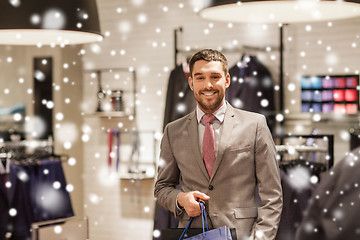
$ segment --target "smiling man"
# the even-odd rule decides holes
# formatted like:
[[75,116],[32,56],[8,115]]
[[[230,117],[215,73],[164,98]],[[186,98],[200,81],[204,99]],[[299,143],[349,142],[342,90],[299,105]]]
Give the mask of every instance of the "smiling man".
[[[191,217],[195,217],[201,215],[199,201],[205,202],[207,213],[213,228],[217,228],[225,225],[236,230],[238,240],[249,239],[275,239],[282,208],[282,193],[276,154],[275,146],[264,116],[257,114],[233,108],[225,99],[225,92],[230,84],[227,59],[222,53],[211,49],[205,49],[195,54],[190,61],[190,70],[189,85],[193,92],[197,103],[196,109],[190,114],[167,125],[161,143],[161,149],[157,180],[155,184],[155,196],[160,204],[172,212],[179,218],[179,227],[185,227]],[[202,227],[201,218],[194,219],[191,227]],[[181,190],[175,188],[180,183]],[[261,200],[256,200],[257,194]]]

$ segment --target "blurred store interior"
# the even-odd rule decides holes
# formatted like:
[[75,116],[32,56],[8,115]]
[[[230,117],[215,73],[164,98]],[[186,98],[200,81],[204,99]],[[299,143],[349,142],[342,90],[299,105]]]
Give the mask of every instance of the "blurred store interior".
[[[347,154],[360,145],[359,127],[360,15],[342,19],[293,22],[280,24],[275,22],[247,21],[251,14],[241,22],[207,20],[199,14],[206,1],[188,0],[167,1],[163,0],[96,0],[101,37],[84,44],[60,42],[20,44],[16,39],[28,39],[27,35],[20,35],[0,45],[0,151],[2,180],[0,210],[1,239],[55,239],[79,232],[80,239],[104,240],[127,239],[161,239],[160,230],[173,224],[171,216],[161,225],[153,193],[160,143],[164,125],[192,111],[196,105],[187,83],[187,61],[198,49],[211,48],[222,51],[228,59],[232,82],[226,98],[234,107],[265,114],[276,144],[281,168],[288,169],[301,162],[309,171],[295,173],[299,189],[306,188],[308,184],[317,184],[323,175]],[[58,28],[70,21],[63,8],[55,6],[25,16],[31,24],[49,29]],[[97,17],[75,6],[73,13],[78,30]],[[23,0],[9,0],[2,3],[21,13],[27,5]],[[2,17],[1,33],[8,23]]]

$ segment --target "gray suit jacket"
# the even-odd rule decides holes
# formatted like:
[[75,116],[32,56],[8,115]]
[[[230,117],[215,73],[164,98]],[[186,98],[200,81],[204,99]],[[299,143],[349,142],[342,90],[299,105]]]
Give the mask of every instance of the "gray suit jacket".
[[[244,239],[247,235],[252,239],[256,239],[256,234],[263,235],[263,239],[275,239],[278,224],[279,224],[282,206],[282,193],[275,147],[272,137],[266,123],[265,117],[259,114],[236,109],[227,104],[227,108],[224,119],[222,133],[213,171],[213,176],[209,178],[200,151],[198,133],[198,125],[195,111],[167,125],[161,143],[161,149],[157,180],[155,184],[155,196],[160,204],[175,214],[179,219],[179,227],[185,227],[190,219],[185,210],[178,208],[176,203],[179,190],[174,187],[180,183],[183,192],[198,190],[210,196],[210,200],[206,204],[206,208],[214,228],[226,225],[232,228],[236,228],[238,239]],[[201,218],[197,218],[192,222],[192,227],[201,227]],[[257,204],[256,197],[257,189],[261,200]]]

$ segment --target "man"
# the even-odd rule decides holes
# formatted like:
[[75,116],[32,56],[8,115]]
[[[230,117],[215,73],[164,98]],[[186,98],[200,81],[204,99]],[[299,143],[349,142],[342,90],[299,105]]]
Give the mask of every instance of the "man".
[[[200,215],[199,201],[204,201],[208,215],[214,228],[225,226],[236,229],[238,239],[275,239],[282,208],[282,193],[280,181],[278,164],[275,158],[276,153],[275,146],[264,116],[258,114],[236,109],[225,101],[225,90],[230,86],[230,78],[227,60],[223,54],[215,50],[205,49],[195,54],[190,61],[190,70],[189,85],[194,94],[197,104],[196,110],[186,116],[171,123],[166,126],[161,144],[161,149],[157,180],[155,184],[155,196],[160,204],[172,212],[179,218],[179,227],[185,227],[191,217]],[[195,218],[191,227],[201,227],[201,218]],[[260,204],[256,204],[256,191],[260,198]],[[175,188],[180,182],[181,190]]]

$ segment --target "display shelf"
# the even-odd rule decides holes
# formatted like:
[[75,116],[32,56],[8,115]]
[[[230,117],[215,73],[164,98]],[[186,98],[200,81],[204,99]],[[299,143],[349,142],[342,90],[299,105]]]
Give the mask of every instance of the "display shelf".
[[301,79],[301,106],[302,112],[337,113],[355,114],[359,112],[359,75],[334,75],[332,76],[303,76]]
[[[11,129],[15,130],[19,132],[23,132],[24,118],[24,114],[19,114],[21,115],[15,114],[0,114],[0,131],[7,132]],[[18,120],[16,119],[19,118]]]
[[125,168],[122,166],[129,166],[130,162],[122,162],[118,172],[116,173],[118,178],[122,180],[137,180],[154,179],[155,177],[155,167],[156,167],[154,162],[150,162],[134,163],[132,164],[139,164],[139,166],[134,166],[133,170],[130,169],[132,168],[126,167]]
[[[101,69],[88,69],[84,71],[91,74],[94,74],[96,77],[98,82],[97,103],[97,107],[93,114],[87,114],[87,116],[93,116],[106,118],[117,117],[129,117],[131,116],[136,117],[136,112],[137,90],[137,82],[136,71],[131,68],[103,68]],[[118,82],[111,82],[117,86],[112,88],[111,89],[108,85],[107,89],[103,89],[102,84],[102,79],[104,74],[114,74],[117,72],[123,72],[131,74],[132,89],[123,89],[122,87],[118,86]],[[132,101],[133,103],[128,106],[124,106],[123,97],[123,93],[132,93]],[[111,107],[112,111],[103,111],[108,108],[103,108],[102,104],[108,101],[112,102],[114,97],[120,101],[118,102],[116,101],[112,103]],[[112,93],[121,92],[120,96],[113,96]],[[131,107],[130,114],[126,107]]]
[[109,112],[96,112],[85,114],[85,116],[90,117],[110,118],[129,118],[134,115],[121,111],[111,111]]
[[154,179],[154,174],[140,173],[128,173],[124,174],[124,173],[122,174],[118,174],[118,178],[122,180],[141,180],[150,179]]
[[360,121],[360,114],[348,114],[342,113],[344,114],[336,113],[312,113],[298,112],[296,113],[284,114],[284,121],[300,121],[321,122],[330,122],[328,121],[337,122],[347,122],[351,123]]
[[289,145],[275,145],[277,152],[284,152],[290,150],[288,149],[292,149],[298,152],[327,152],[328,150],[327,148],[321,147],[311,146],[297,145],[293,146]]
[[[1,114],[0,117],[0,122],[16,122],[15,118],[15,114]],[[19,114],[22,116],[25,115],[23,114]],[[20,118],[23,119],[22,117]]]

